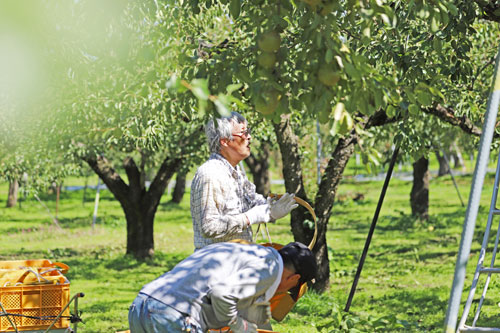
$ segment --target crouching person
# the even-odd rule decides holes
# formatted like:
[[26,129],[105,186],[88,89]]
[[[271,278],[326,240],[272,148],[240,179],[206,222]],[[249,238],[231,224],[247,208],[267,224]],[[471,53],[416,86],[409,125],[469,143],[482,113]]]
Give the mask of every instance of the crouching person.
[[129,321],[131,333],[154,332],[206,332],[210,329],[217,329],[229,326],[233,332],[257,332],[257,326],[267,323],[270,319],[269,301],[273,295],[286,292],[295,287],[314,278],[318,269],[313,253],[304,245],[297,242],[289,243],[280,250],[255,244],[243,244],[230,242],[209,245],[197,251],[181,262],[170,271],[144,286],[132,304],[129,311]]

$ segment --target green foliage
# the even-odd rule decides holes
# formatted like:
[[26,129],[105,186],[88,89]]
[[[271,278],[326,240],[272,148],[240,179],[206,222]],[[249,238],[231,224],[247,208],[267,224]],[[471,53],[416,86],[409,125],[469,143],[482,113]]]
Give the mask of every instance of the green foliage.
[[[496,24],[479,20],[480,12],[474,2],[441,0],[432,2],[410,1],[308,1],[264,0],[257,3],[233,1],[214,4],[210,1],[184,1],[186,20],[200,21],[188,25],[188,35],[200,37],[201,42],[186,44],[184,54],[195,54],[197,72],[211,78],[211,89],[217,91],[233,81],[243,84],[237,96],[265,119],[278,122],[280,113],[302,114],[301,119],[317,118],[321,123],[326,141],[334,142],[354,129],[365,142],[360,148],[369,169],[377,169],[377,153],[367,148],[375,140],[379,141],[380,137],[366,132],[359,124],[363,117],[381,110],[389,116],[401,119],[400,125],[384,131],[385,136],[389,131],[408,158],[416,158],[427,153],[443,128],[438,121],[423,117],[423,110],[438,105],[450,106],[475,121],[480,121],[480,111],[485,104],[492,67],[487,65],[496,52],[499,30]],[[221,23],[217,26],[224,32],[219,36],[210,36],[205,33],[212,26],[204,21],[209,17]],[[222,25],[226,16],[231,16],[234,22]],[[194,17],[191,8],[197,8]],[[421,136],[420,129],[427,129]]]

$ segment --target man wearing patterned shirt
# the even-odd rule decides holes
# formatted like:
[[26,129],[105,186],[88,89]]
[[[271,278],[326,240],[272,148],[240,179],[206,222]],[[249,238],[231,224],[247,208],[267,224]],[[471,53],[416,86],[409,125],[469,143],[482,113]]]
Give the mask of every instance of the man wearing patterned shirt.
[[251,134],[246,119],[237,112],[232,112],[230,116],[217,119],[217,126],[212,119],[207,124],[205,129],[211,154],[208,160],[199,167],[191,184],[191,211],[193,222],[195,248],[199,249],[210,244],[238,239],[242,239],[253,242],[251,225],[259,223],[272,222],[287,215],[293,209],[297,207],[293,194],[285,194],[278,200],[274,202],[257,193],[254,184],[249,181],[239,163],[250,155]]

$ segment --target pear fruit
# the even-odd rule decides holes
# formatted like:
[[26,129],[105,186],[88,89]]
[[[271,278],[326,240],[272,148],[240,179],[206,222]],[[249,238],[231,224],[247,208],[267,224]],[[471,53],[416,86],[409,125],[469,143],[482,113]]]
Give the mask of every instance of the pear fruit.
[[274,89],[266,91],[259,96],[255,100],[255,109],[259,112],[264,115],[270,115],[274,113],[279,104],[279,102],[282,96],[281,96],[280,92]]
[[276,62],[276,56],[274,53],[264,52],[257,56],[257,60],[258,64],[264,68],[269,69],[273,68]]
[[257,42],[259,49],[263,51],[264,52],[273,53],[278,51],[280,46],[281,39],[279,33],[276,31],[269,31],[259,36]]
[[336,85],[340,79],[340,74],[332,68],[329,66],[323,66],[319,69],[318,74],[318,78],[320,82],[327,86],[331,87]]

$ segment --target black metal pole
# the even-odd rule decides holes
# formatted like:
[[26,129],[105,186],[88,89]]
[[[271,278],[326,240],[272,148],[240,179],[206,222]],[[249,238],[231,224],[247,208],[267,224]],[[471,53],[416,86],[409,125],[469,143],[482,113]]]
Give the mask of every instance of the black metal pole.
[[441,151],[443,155],[444,160],[448,167],[449,173],[451,177],[455,188],[459,198],[461,202],[462,207],[465,207],[464,203],[460,194],[457,183],[456,182],[453,174],[452,169],[447,158],[446,154],[442,148],[441,147]]
[[397,157],[399,150],[397,146],[393,153],[382,190],[379,199],[373,219],[371,225],[365,244],[362,255],[359,262],[357,270],[350,292],[344,311],[348,312],[350,308],[352,300],[354,296],[359,279],[366,257],[371,241],[376,225],[378,218],[388,186]]

